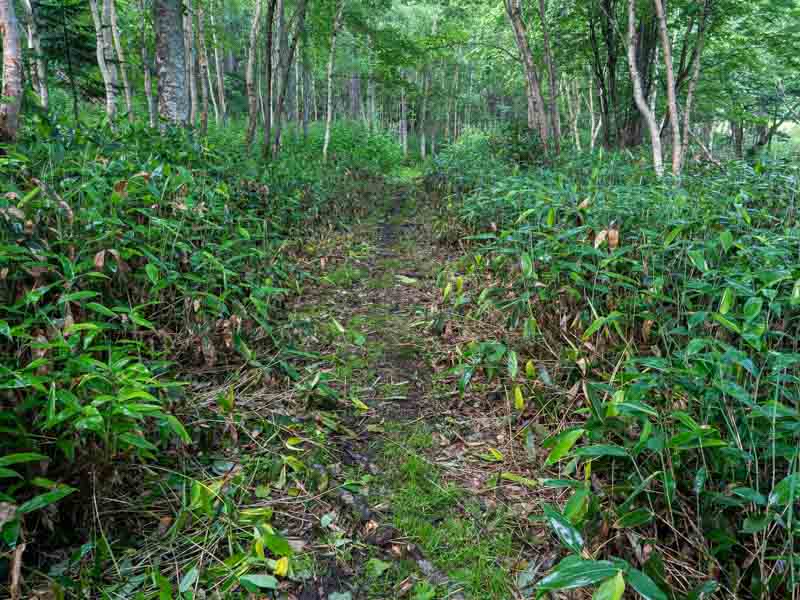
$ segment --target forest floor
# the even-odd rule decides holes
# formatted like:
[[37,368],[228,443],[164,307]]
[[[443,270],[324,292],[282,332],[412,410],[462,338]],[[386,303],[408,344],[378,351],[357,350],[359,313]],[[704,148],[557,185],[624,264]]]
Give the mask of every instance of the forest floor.
[[303,503],[305,514],[297,515],[295,502],[283,507],[275,503],[276,517],[285,511],[294,513],[283,530],[301,553],[293,562],[297,585],[288,590],[289,598],[345,600],[349,598],[495,598],[530,597],[532,584],[553,562],[541,523],[530,522],[536,501],[524,440],[515,439],[511,404],[503,391],[477,387],[466,396],[459,394],[452,368],[459,345],[472,340],[481,324],[459,321],[458,315],[444,313],[440,283],[457,259],[454,250],[438,242],[432,230],[436,212],[411,173],[403,173],[387,186],[384,202],[369,208],[369,214],[350,228],[309,242],[319,283],[296,300],[289,317],[302,353],[309,357],[305,387],[306,400],[332,410],[339,422],[328,426],[324,457],[314,468],[325,478],[327,490]]

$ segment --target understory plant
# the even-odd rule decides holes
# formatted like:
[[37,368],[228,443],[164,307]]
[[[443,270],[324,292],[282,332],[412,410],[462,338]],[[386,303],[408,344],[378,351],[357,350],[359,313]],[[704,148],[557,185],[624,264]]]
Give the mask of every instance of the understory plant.
[[[539,583],[542,591],[600,584],[599,597],[621,597],[625,583],[647,598],[697,598],[719,588],[758,599],[786,595],[797,585],[797,532],[799,391],[800,235],[796,206],[800,172],[791,163],[731,163],[720,170],[689,173],[680,181],[657,181],[628,157],[598,154],[560,158],[556,165],[512,173],[504,172],[477,186],[455,205],[470,248],[469,260],[463,261],[467,292],[448,299],[458,311],[502,324],[509,336],[494,342],[515,348],[521,362],[555,361],[546,380],[537,383],[579,404],[575,414],[562,416],[568,426],[543,442],[549,453],[547,465],[559,474],[542,480],[544,486],[569,492],[565,508],[546,507],[544,516],[571,554]],[[524,386],[528,383],[523,369],[507,369],[506,378]],[[474,359],[467,359],[461,372],[474,372]],[[459,149],[440,162],[462,160]]]

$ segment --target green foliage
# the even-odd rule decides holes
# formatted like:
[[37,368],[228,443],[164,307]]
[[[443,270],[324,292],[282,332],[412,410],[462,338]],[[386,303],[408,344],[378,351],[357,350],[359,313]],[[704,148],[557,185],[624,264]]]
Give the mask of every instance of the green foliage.
[[[795,584],[791,572],[775,566],[797,558],[789,549],[796,530],[798,390],[797,328],[800,302],[800,272],[797,268],[797,246],[800,230],[794,207],[800,173],[792,164],[729,165],[724,173],[699,172],[688,175],[681,186],[653,181],[639,165],[615,155],[604,157],[566,157],[553,167],[496,177],[466,196],[457,209],[474,247],[466,268],[481,285],[468,296],[450,298],[470,315],[495,315],[515,336],[520,354],[537,355],[537,347],[560,348],[558,387],[583,390],[582,426],[553,439],[549,464],[563,459],[562,475],[575,474],[583,464],[604,488],[588,501],[581,487],[572,492],[576,502],[589,502],[573,520],[575,535],[558,534],[576,554],[575,539],[602,544],[601,523],[657,540],[666,546],[680,542],[661,532],[664,525],[704,534],[693,552],[712,559],[726,575],[725,585],[746,587],[754,596],[781,594]],[[444,168],[456,170],[480,161],[472,155],[458,156],[453,152]],[[768,549],[753,566],[746,558],[759,547]],[[657,573],[660,556],[656,551],[646,562]],[[762,581],[762,567],[774,574]]]
[[319,160],[320,130],[315,127],[310,142],[289,142],[281,160],[264,168],[244,155],[237,127],[200,141],[184,131],[158,132],[136,127],[101,141],[88,131],[49,130],[48,141],[18,147],[0,162],[7,185],[0,200],[0,318],[0,476],[6,481],[0,500],[17,506],[16,517],[1,522],[3,544],[16,545],[23,516],[70,496],[76,508],[92,489],[73,490],[83,469],[101,470],[114,462],[162,460],[176,444],[192,444],[192,436],[176,416],[185,402],[175,375],[190,368],[245,364],[267,372],[280,366],[261,362],[262,352],[281,350],[275,332],[286,296],[299,291],[308,277],[286,253],[288,237],[350,199],[361,178],[373,176],[397,159],[398,147],[382,136],[341,123],[335,130],[331,164],[323,166]]

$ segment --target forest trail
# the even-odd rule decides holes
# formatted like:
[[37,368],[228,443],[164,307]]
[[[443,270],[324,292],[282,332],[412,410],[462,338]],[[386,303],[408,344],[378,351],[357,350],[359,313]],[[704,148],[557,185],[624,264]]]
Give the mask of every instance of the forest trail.
[[330,530],[305,541],[322,550],[315,555],[314,577],[304,583],[299,598],[511,598],[532,582],[548,561],[525,561],[543,553],[523,550],[533,539],[529,534],[530,489],[506,478],[514,455],[503,456],[514,443],[509,432],[507,402],[489,394],[495,410],[486,406],[485,398],[462,398],[449,370],[459,340],[440,312],[442,270],[453,260],[431,231],[437,215],[419,185],[408,181],[390,185],[385,204],[371,207],[372,214],[349,230],[324,240],[328,250],[315,248],[320,268],[319,287],[297,299],[290,321],[303,325],[302,351],[322,358],[314,364],[316,386],[322,390],[317,400],[323,406],[334,395],[342,426],[331,438],[329,464],[323,468],[334,492],[324,497],[325,507],[310,508]]

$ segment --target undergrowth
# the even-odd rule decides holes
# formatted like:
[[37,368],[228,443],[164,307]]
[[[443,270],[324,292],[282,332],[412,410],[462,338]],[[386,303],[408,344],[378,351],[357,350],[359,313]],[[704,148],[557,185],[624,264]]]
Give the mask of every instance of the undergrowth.
[[[244,465],[214,458],[217,449],[257,430],[267,437],[297,439],[296,424],[271,421],[236,405],[234,389],[201,402],[185,393],[184,378],[214,382],[216,373],[240,369],[239,385],[255,372],[257,380],[298,377],[280,333],[286,299],[299,293],[310,280],[292,240],[312,228],[334,226],[358,209],[355,198],[380,188],[380,175],[398,160],[399,148],[385,136],[345,122],[335,126],[329,164],[321,163],[322,128],[314,127],[307,141],[298,133],[288,135],[280,158],[268,163],[242,145],[242,127],[231,125],[201,138],[182,130],[158,132],[135,126],[115,133],[39,123],[39,139],[21,143],[0,159],[0,402],[0,532],[0,580],[5,581],[26,548],[25,565],[62,590],[116,597],[172,593],[191,598],[201,580],[213,581],[216,590],[256,590],[274,585],[274,576],[252,574],[257,569],[289,575],[287,542],[271,529],[266,509],[238,510],[252,500],[253,478],[272,472],[279,482],[310,474],[292,451],[283,457],[257,444]],[[225,568],[203,572],[218,543],[231,547],[240,528],[255,526],[261,550],[247,556],[228,552]],[[163,575],[159,564],[168,557],[128,554],[147,537],[166,537],[171,540],[171,570],[179,564],[175,578]],[[136,532],[141,512],[163,515],[159,527]],[[308,435],[325,435],[314,426]]]
[[442,280],[443,296],[454,312],[499,324],[504,335],[465,345],[455,371],[462,389],[479,378],[500,378],[517,410],[519,438],[532,440],[535,425],[544,420],[553,435],[540,443],[549,451],[539,486],[566,492],[563,506],[541,505],[541,513],[568,555],[538,584],[541,591],[598,585],[603,594],[627,585],[646,598],[698,598],[717,589],[728,595],[758,598],[789,596],[797,583],[798,426],[800,422],[798,383],[800,282],[797,209],[798,169],[791,163],[731,163],[718,170],[699,167],[679,181],[655,181],[644,161],[627,155],[564,156],[548,166],[521,169],[491,151],[491,139],[477,135],[466,136],[431,165],[429,175],[450,197],[449,239],[459,239],[469,250]]

